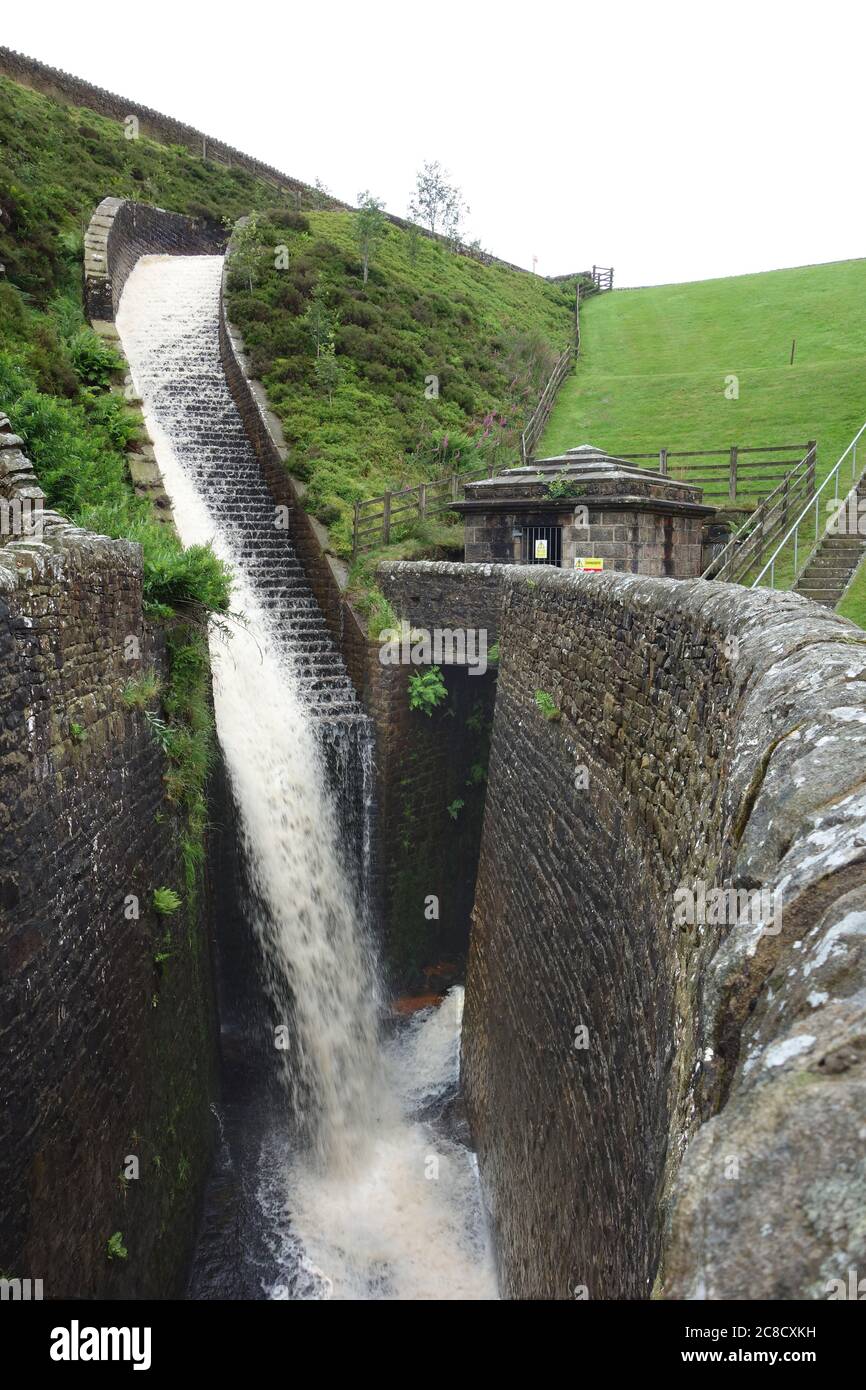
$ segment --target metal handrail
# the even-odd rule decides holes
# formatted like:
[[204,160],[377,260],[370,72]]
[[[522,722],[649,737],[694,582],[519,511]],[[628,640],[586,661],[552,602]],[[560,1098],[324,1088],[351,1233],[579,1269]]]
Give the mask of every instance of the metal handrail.
[[[763,526],[776,502],[814,468],[817,456],[817,443],[811,441],[806,453],[773,490],[745,520],[733,534],[728,542],[709,564],[701,577],[717,579],[730,566],[744,542]],[[761,452],[771,452],[769,447]],[[741,453],[750,452],[742,448]]]
[[834,480],[834,500],[838,500],[840,469],[850,452],[852,456],[851,488],[846,496],[850,495],[856,476],[857,443],[866,429],[866,420],[837,462],[807,503],[750,587],[757,587],[769,569],[770,573],[770,587],[775,588],[775,561],[793,536],[794,542],[793,568],[795,581],[798,577],[797,563],[799,538],[798,534],[800,525],[807,514],[814,506],[815,520],[815,534],[810,555],[814,552],[818,542],[818,531],[819,497],[830,482]]

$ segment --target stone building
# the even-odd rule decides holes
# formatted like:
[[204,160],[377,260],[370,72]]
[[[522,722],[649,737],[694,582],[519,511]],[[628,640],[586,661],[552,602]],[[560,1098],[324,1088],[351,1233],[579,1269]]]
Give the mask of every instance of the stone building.
[[539,460],[466,485],[464,500],[453,505],[465,518],[465,562],[552,565],[567,569],[603,569],[680,578],[697,577],[702,571],[702,537],[705,524],[716,510],[702,503],[702,490],[658,472],[635,467],[590,445],[582,445],[560,456]]

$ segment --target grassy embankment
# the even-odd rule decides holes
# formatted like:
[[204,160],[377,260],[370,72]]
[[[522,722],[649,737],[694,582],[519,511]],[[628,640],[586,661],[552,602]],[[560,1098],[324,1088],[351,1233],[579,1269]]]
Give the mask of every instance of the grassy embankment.
[[96,204],[108,194],[138,199],[191,215],[232,220],[256,207],[270,206],[280,197],[272,187],[243,172],[210,164],[181,149],[143,139],[127,141],[121,125],[85,109],[70,108],[0,78],[0,258],[6,273],[0,280],[0,404],[24,442],[50,506],[94,532],[134,539],[143,546],[145,597],[151,616],[170,625],[171,683],[162,691],[152,674],[131,682],[126,698],[133,707],[146,708],[167,755],[166,794],[168,808],[175,816],[186,869],[185,898],[191,908],[202,856],[206,812],[204,790],[212,744],[207,653],[201,622],[203,613],[228,609],[228,576],[207,547],[183,548],[172,530],[154,522],[148,503],[134,495],[124,457],[139,439],[140,417],[124,403],[122,361],[85,325],[82,301],[83,235]]
[[[551,285],[542,279],[453,254],[446,246],[389,225],[364,284],[351,213],[262,214],[256,221],[230,279],[229,313],[242,330],[255,374],[263,380],[290,447],[288,469],[306,485],[305,504],[328,527],[336,554],[351,556],[353,502],[490,463],[502,466],[517,461],[519,433],[573,327],[574,285]],[[418,556],[461,551],[463,530],[435,517],[423,525],[416,521],[396,532],[389,556]],[[380,551],[368,555],[353,573],[353,592],[369,602],[370,578]],[[322,345],[333,352],[333,382],[329,390],[316,371]]]
[[[664,447],[683,450],[818,441],[818,480],[825,476],[866,418],[866,259],[706,281],[615,292],[591,299],[581,312],[582,356],[575,374],[564,382],[541,446],[549,454],[587,441],[614,452],[644,452]],[[737,377],[738,397],[730,400],[725,394],[730,376]],[[791,564],[780,568],[779,583],[791,583]],[[790,364],[792,339],[797,339],[794,363]]]

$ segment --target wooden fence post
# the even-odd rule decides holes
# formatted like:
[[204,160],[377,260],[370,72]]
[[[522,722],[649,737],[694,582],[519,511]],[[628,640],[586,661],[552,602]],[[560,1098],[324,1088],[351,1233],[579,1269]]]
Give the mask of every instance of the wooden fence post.
[[738,446],[731,446],[730,453],[729,495],[729,500],[732,504],[736,501],[737,481],[737,468]]
[[659,470],[661,474],[666,476],[668,471],[668,452],[667,448],[661,448],[659,452]]
[[384,494],[383,501],[382,532],[382,542],[385,546],[390,543],[390,524],[391,502],[391,491]]
[[451,484],[451,493],[452,501],[456,502],[459,498],[459,491],[460,479],[458,474],[452,474],[450,482]]
[[360,503],[357,499],[354,504],[353,542],[352,555],[354,561],[357,556],[358,537],[359,525],[359,513]]
[[418,510],[420,519],[424,519],[426,515],[427,505],[427,485],[423,483],[418,486]]

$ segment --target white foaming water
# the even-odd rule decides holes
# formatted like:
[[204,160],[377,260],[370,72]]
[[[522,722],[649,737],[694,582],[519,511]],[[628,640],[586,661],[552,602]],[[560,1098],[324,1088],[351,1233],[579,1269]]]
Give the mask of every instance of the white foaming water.
[[[271,1246],[289,1277],[266,1291],[273,1297],[399,1298],[496,1298],[496,1286],[473,1155],[414,1117],[419,1108],[446,1094],[456,1081],[462,991],[453,991],[438,1011],[425,1010],[384,1049],[379,1038],[381,1008],[374,957],[341,850],[338,819],[309,712],[299,688],[292,652],[247,565],[216,460],[227,437],[236,462],[247,446],[220,368],[217,331],[221,257],[146,257],[138,262],[126,285],[117,321],[183,542],[210,543],[234,571],[232,610],[244,614],[230,639],[213,626],[210,637],[217,727],[239,813],[251,881],[260,906],[252,911],[274,1003],[296,1040],[291,1053],[281,1053],[291,1105],[264,1147],[259,1174],[259,1201],[272,1226]],[[291,1140],[292,1123],[300,1125],[308,1143],[299,1154]]]

